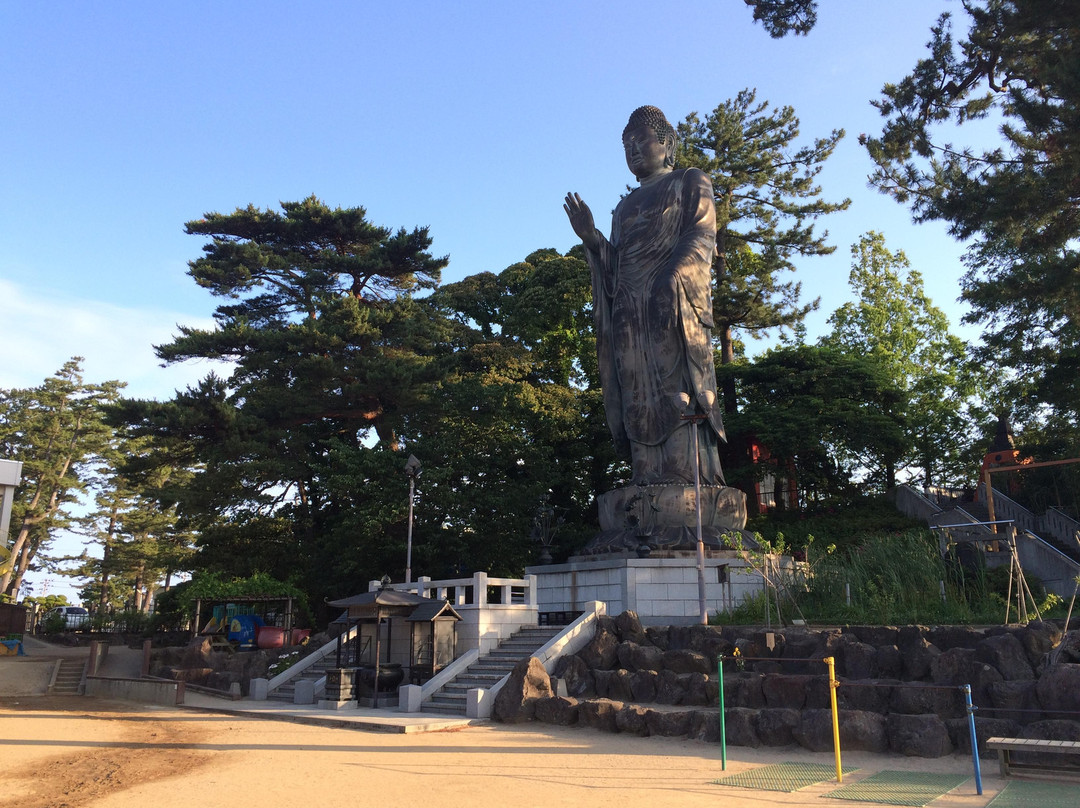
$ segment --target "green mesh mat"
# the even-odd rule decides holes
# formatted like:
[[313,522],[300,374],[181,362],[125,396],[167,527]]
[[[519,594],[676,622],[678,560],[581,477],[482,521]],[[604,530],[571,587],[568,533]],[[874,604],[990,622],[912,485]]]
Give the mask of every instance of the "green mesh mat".
[[832,798],[892,805],[911,806],[924,806],[968,780],[969,775],[941,774],[910,772],[885,771],[869,777],[857,783],[843,786],[824,795]]
[[[783,792],[793,792],[811,785],[835,778],[836,766],[793,762],[785,762],[755,768],[737,774],[729,775],[713,781],[714,784]],[[845,774],[856,771],[856,768],[842,768]]]
[[1080,787],[1073,785],[1024,781],[1010,781],[988,805],[987,808],[1045,808],[1072,806],[1080,804]]

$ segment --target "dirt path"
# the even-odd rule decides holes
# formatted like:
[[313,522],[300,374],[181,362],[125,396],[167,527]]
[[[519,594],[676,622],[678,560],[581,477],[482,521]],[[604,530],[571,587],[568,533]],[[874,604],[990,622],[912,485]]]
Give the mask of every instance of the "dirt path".
[[140,785],[192,772],[214,760],[212,754],[195,748],[208,735],[207,728],[136,709],[129,704],[118,704],[76,697],[30,698],[15,704],[6,703],[0,711],[0,743],[3,765],[0,775],[0,806],[27,808],[75,808],[94,804],[97,799]]
[[[70,697],[28,699],[0,704],[0,808],[221,808],[329,805],[458,808],[541,803],[599,808],[671,807],[752,808],[777,805],[857,808],[858,803],[822,798],[836,783],[823,783],[793,794],[726,788],[711,783],[721,775],[718,747],[692,741],[612,735],[589,730],[546,727],[477,726],[450,732],[403,735],[364,732]],[[970,773],[970,761],[957,756],[933,761],[850,754],[844,764],[866,767],[847,782],[888,768]],[[804,750],[754,750],[731,748],[727,773],[785,759],[831,764],[832,755],[815,755]],[[983,808],[1002,783],[988,781],[985,795],[977,797],[970,783],[933,803],[936,808]]]

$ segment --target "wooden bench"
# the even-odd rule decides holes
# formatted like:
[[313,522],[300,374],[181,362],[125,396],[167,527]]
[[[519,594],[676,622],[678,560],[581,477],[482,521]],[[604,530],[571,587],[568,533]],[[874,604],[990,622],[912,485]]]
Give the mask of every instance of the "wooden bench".
[[[1076,778],[1080,779],[1080,742],[1073,741],[992,737],[987,740],[987,748],[998,750],[1001,777],[1006,778],[1016,774],[1037,776],[1042,775]],[[1010,753],[1014,751],[1078,756],[1075,765],[1071,767],[1064,765],[1059,766],[1043,763],[1017,763],[1012,760]]]

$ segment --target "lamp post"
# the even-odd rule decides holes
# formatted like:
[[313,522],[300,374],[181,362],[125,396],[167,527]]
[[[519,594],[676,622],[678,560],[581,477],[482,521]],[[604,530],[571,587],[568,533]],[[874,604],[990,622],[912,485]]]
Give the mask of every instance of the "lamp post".
[[696,551],[698,594],[699,604],[699,619],[702,625],[708,625],[706,598],[706,589],[704,571],[704,546],[702,528],[699,439],[699,425],[705,420],[706,416],[700,413],[682,415],[682,420],[688,422],[693,432],[694,464],[695,505],[696,517]]
[[550,505],[550,492],[541,498],[541,503],[534,517],[533,523],[532,538],[538,541],[542,548],[539,560],[541,564],[550,564],[553,560],[550,551],[555,533],[564,520],[560,517],[556,517],[556,512],[554,507]]
[[416,478],[421,474],[422,469],[421,462],[411,453],[405,466],[405,472],[409,479],[409,504],[406,565],[405,574],[405,584],[411,583],[411,563],[414,503]]

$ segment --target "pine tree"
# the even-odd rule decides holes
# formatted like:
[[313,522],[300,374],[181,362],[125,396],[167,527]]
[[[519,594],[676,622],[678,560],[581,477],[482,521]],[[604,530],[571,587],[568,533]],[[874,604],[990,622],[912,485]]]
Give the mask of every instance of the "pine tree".
[[[1015,383],[1010,396],[1034,413],[1043,405],[1075,423],[1080,412],[1080,331],[1080,191],[1075,180],[1080,171],[1080,6],[1069,0],[968,0],[964,5],[970,27],[963,40],[953,41],[951,15],[945,13],[934,27],[928,53],[905,79],[885,86],[877,106],[885,119],[881,136],[861,138],[878,167],[871,180],[882,191],[910,207],[917,221],[943,220],[957,238],[971,240],[962,297],[973,307],[966,321],[985,325],[983,361],[1012,370]],[[992,147],[977,149],[953,142],[971,130],[976,138],[985,136],[988,121],[996,124],[999,137]]]
[[[678,165],[698,167],[712,178],[717,210],[717,256],[714,266],[714,336],[719,340],[721,365],[735,360],[735,330],[756,333],[766,329],[796,326],[818,302],[800,303],[801,283],[782,280],[781,273],[795,270],[795,258],[830,254],[836,248],[826,244],[828,233],[814,234],[815,218],[848,208],[850,200],[833,203],[823,200],[815,178],[843,135],[842,129],[798,147],[799,121],[791,107],[769,109],[768,102],[757,102],[755,91],[747,89],[715,109],[703,119],[692,113],[678,127],[680,142]],[[728,376],[723,388],[726,412],[736,411],[734,382]]]
[[[191,278],[225,301],[215,309],[215,329],[182,328],[177,339],[156,349],[165,362],[212,358],[230,363],[227,375],[212,375],[167,402],[126,402],[116,417],[130,424],[132,436],[152,436],[156,462],[197,471],[176,495],[181,516],[198,530],[199,566],[239,577],[262,571],[281,580],[300,579],[318,595],[328,594],[324,547],[357,541],[341,527],[347,520],[346,503],[337,498],[338,453],[398,449],[408,416],[427,407],[451,355],[446,330],[428,301],[414,298],[412,292],[434,288],[446,260],[429,254],[431,240],[425,228],[391,230],[370,223],[363,208],[331,208],[313,197],[283,204],[281,212],[246,207],[229,214],[212,213],[185,225],[188,233],[209,237],[203,256],[189,263]],[[385,542],[387,520],[405,521],[401,507],[371,519],[382,526],[372,540]],[[379,503],[360,497],[369,519]],[[354,493],[366,483],[352,479]]]
[[0,579],[0,594],[14,596],[21,586],[23,577],[59,531],[71,525],[70,507],[85,488],[87,479],[111,438],[112,430],[103,422],[104,407],[118,398],[123,383],[112,381],[92,385],[82,380],[81,357],[75,357],[37,388],[0,390],[0,455],[23,462],[21,485],[17,487],[12,512],[12,567]]

